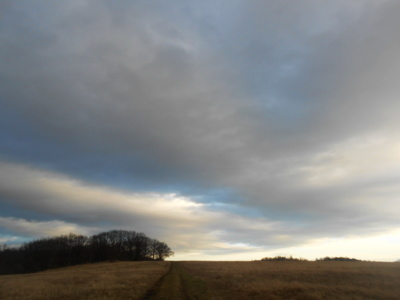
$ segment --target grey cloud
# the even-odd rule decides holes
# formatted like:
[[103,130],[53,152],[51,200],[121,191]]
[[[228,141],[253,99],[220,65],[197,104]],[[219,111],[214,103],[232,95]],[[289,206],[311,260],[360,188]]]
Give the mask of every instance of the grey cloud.
[[[48,236],[54,236],[59,235],[68,234],[72,232],[77,232],[81,234],[86,234],[93,233],[99,230],[96,228],[86,228],[82,226],[78,226],[75,224],[70,224],[63,221],[49,221],[35,222],[24,219],[8,218],[0,217],[0,222],[1,226],[16,235],[30,238],[34,237],[36,238],[40,238]],[[12,241],[12,238],[9,240]]]
[[141,194],[89,185],[84,182],[71,179],[62,175],[10,163],[1,163],[0,180],[0,195],[21,209],[34,211],[48,217],[44,220],[0,216],[0,223],[2,227],[1,236],[8,233],[25,237],[38,237],[48,235],[65,234],[71,232],[90,234],[104,230],[109,226],[141,231],[145,231],[152,236],[161,237],[167,240],[179,251],[206,251],[210,248],[217,249],[223,249],[239,241],[260,247],[277,247],[282,245],[282,235],[288,236],[285,240],[286,245],[292,245],[306,236],[298,234],[295,239],[294,232],[287,224],[276,222],[263,218],[254,219],[227,212],[215,211],[191,200],[174,195],[162,194]]
[[[224,152],[235,146],[233,140],[242,128],[239,107],[229,99],[231,95],[225,91],[224,83],[204,68],[190,50],[186,49],[196,37],[186,37],[176,40],[163,36],[159,38],[158,28],[149,29],[145,26],[153,19],[151,15],[129,22],[129,32],[122,31],[107,14],[94,18],[90,11],[86,12],[100,28],[84,23],[79,27],[65,23],[73,18],[69,14],[60,21],[48,20],[43,24],[32,23],[29,31],[10,29],[13,41],[6,44],[3,54],[9,56],[4,62],[2,76],[5,80],[6,91],[3,99],[10,110],[17,111],[19,116],[39,132],[41,138],[60,152],[70,152],[77,156],[89,152],[93,155],[117,154],[133,160],[133,168],[136,160],[157,162],[162,173],[162,167],[180,169],[186,174],[192,170],[192,165],[201,165],[214,158],[207,154],[211,151],[224,161]],[[166,24],[179,33],[177,24]],[[15,48],[24,52],[14,57]],[[34,11],[25,14],[33,14],[32,20],[37,18]],[[220,143],[220,139],[234,145]],[[64,34],[58,36],[58,31]]]
[[[380,146],[393,150],[398,133],[398,56],[400,44],[396,38],[398,4],[394,1],[375,3],[371,1],[340,1],[325,3],[318,1],[236,1],[226,5],[219,1],[179,2],[167,5],[161,1],[111,3],[78,1],[60,3],[44,2],[5,3],[0,34],[1,119],[0,138],[2,158],[18,161],[93,182],[158,192],[173,191],[206,203],[229,202],[236,204],[235,213],[243,211],[272,220],[286,222],[277,236],[294,235],[304,229],[312,238],[329,234],[343,235],[347,232],[389,228],[397,224],[394,215],[384,207],[394,202],[387,182],[395,182],[398,177],[387,163],[375,177],[376,166],[385,155],[377,146],[358,160],[346,142],[358,137],[381,135],[390,140]],[[19,190],[12,181],[2,187],[3,197],[11,197],[27,210],[37,210],[67,221],[81,223],[86,221],[65,203],[66,214],[43,205],[48,197],[27,179]],[[229,223],[220,238],[230,242],[241,239],[253,244],[266,242],[276,234],[243,226],[243,230]],[[131,215],[120,211],[113,217],[103,210],[92,212],[87,219],[124,220],[129,223]],[[330,175],[336,169],[354,176],[335,179]],[[317,159],[330,151],[341,159]],[[136,224],[148,224],[146,218],[136,215]],[[40,205],[25,199],[41,199]],[[358,168],[360,164],[371,165],[366,169]],[[320,185],[311,184],[316,177]],[[390,158],[397,163],[396,155]]]

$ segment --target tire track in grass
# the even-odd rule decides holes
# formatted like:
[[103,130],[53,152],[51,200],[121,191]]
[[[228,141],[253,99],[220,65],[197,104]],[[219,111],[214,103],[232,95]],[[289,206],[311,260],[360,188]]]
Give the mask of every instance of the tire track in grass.
[[171,261],[171,265],[169,271],[161,278],[155,284],[146,294],[143,300],[170,300],[174,299],[179,300],[184,300],[188,299],[183,288],[182,279],[178,271],[177,263]]
[[210,299],[205,285],[203,281],[192,276],[186,272],[180,267],[179,262],[171,262],[171,266],[169,271],[147,292],[143,300],[197,300]]

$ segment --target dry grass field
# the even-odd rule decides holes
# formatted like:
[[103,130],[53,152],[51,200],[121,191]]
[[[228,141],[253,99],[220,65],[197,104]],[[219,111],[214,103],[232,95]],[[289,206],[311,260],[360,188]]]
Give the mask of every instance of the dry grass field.
[[186,272],[203,281],[208,290],[209,299],[293,299],[396,299],[400,299],[400,263],[356,262],[290,262],[180,262],[180,267]]
[[0,276],[0,299],[3,300],[49,300],[64,299],[79,300],[90,299],[99,300],[106,299],[110,300],[123,299],[142,299],[147,291],[154,285],[157,280],[161,277],[169,270],[170,262],[116,262],[114,263],[105,263],[91,264],[58,269],[37,273],[21,275],[8,275]]
[[90,264],[23,275],[0,275],[0,300],[21,299],[25,300],[90,299],[101,299],[189,300],[202,300],[285,299],[305,299],[309,300],[330,299],[400,299],[400,263],[356,262],[332,262],[260,261],[252,262],[125,262]]

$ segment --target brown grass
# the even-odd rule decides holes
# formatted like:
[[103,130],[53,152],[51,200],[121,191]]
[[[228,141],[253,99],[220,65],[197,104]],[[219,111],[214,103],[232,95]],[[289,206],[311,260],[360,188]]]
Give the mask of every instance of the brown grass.
[[114,263],[102,263],[77,266],[24,275],[12,275],[0,276],[0,300],[13,300],[20,299],[27,300],[68,299],[81,300],[94,299],[98,300],[105,299],[142,299],[145,294],[154,284],[158,279],[168,271],[170,262],[116,262]]
[[[186,299],[228,300],[245,299],[305,299],[309,300],[330,299],[400,299],[400,263],[356,262],[319,262],[274,261],[270,262],[174,262],[174,272],[169,272],[160,285],[160,292],[163,284],[169,286],[167,290],[180,289]],[[22,299],[26,300],[89,299],[142,299],[150,289],[154,289],[155,283],[169,270],[170,262],[116,262],[77,266],[32,274],[0,276],[0,300]],[[157,299],[170,299],[161,293]]]
[[179,264],[185,271],[202,280],[208,288],[215,299],[311,299],[400,299],[400,263],[354,262],[288,262],[183,262]]

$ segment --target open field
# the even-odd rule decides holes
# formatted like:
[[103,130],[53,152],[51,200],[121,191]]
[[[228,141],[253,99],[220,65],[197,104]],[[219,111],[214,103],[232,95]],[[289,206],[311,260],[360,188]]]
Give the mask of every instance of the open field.
[[6,275],[0,276],[0,300],[14,300],[18,299],[29,300],[50,300],[63,299],[67,300],[106,299],[110,300],[119,299],[142,299],[147,291],[154,285],[157,280],[161,277],[169,270],[170,262],[117,262],[113,263],[105,263],[91,264],[51,270],[43,272],[21,275]]
[[0,300],[21,299],[99,299],[187,300],[258,299],[394,299],[399,299],[400,291],[400,263],[356,262],[297,262],[293,261],[259,262],[129,262],[104,263],[78,266],[25,275],[11,275],[0,276]]
[[400,263],[354,262],[302,262],[281,262],[186,262],[180,263],[183,270],[203,281],[215,299],[328,299],[400,299]]

